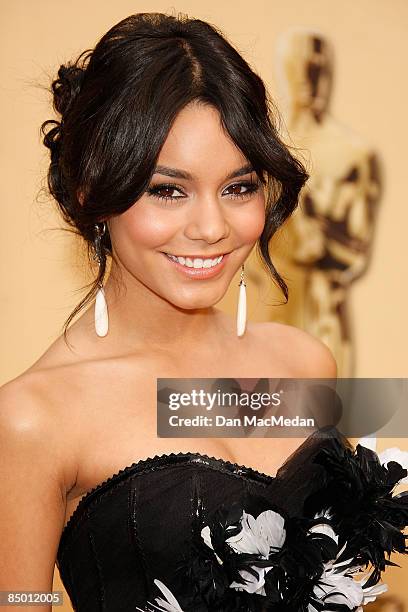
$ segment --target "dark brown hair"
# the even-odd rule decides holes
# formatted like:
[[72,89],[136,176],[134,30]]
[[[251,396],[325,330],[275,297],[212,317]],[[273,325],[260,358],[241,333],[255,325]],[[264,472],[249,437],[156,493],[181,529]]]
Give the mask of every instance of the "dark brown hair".
[[[57,77],[52,83],[53,105],[61,120],[46,120],[41,127],[44,145],[50,149],[51,161],[48,173],[48,187],[58,204],[65,222],[88,243],[88,256],[92,251],[95,235],[95,224],[125,211],[135,203],[148,187],[161,148],[178,113],[190,102],[197,101],[211,105],[219,111],[223,127],[251,164],[266,189],[266,223],[257,245],[262,264],[288,300],[288,287],[271,262],[269,246],[272,236],[296,208],[300,191],[309,176],[302,163],[293,156],[278,134],[277,121],[281,119],[262,80],[215,26],[199,19],[189,18],[180,12],[177,16],[152,12],[131,15],[114,26],[102,37],[93,50],[84,51],[76,60],[60,66]],[[64,323],[64,336],[73,317],[93,299],[106,271],[106,256],[112,254],[109,232],[105,231],[101,244],[103,260],[90,290]]]

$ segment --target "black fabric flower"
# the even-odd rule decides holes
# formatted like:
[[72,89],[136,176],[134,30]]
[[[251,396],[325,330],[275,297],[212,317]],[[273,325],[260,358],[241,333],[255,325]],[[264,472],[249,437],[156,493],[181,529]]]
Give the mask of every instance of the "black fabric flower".
[[376,452],[358,444],[354,450],[338,444],[330,448],[321,449],[317,454],[314,461],[325,467],[325,477],[320,489],[305,501],[305,514],[310,515],[323,508],[331,508],[332,518],[341,546],[347,541],[347,548],[344,554],[355,559],[356,563],[361,565],[372,564],[374,568],[369,584],[376,584],[387,565],[397,565],[388,559],[393,552],[407,553],[406,539],[403,530],[408,523],[408,491],[392,496],[394,488],[407,474],[407,470],[395,461],[388,461],[387,465],[382,465]]

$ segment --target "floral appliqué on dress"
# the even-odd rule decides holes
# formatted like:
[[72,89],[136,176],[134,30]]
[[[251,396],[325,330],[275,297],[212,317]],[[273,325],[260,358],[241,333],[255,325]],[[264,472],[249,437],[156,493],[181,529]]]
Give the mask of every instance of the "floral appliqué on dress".
[[[338,444],[331,448],[322,448],[313,460],[325,468],[325,480],[322,486],[306,498],[302,516],[287,516],[283,510],[270,504],[266,497],[252,494],[249,504],[252,512],[239,501],[219,507],[193,540],[194,555],[178,567],[179,579],[171,589],[157,578],[153,581],[163,595],[155,598],[155,603],[147,602],[145,608],[135,608],[142,612],[262,612],[266,611],[293,612],[362,612],[364,606],[388,589],[380,580],[386,565],[397,565],[390,560],[391,552],[408,553],[403,529],[408,525],[408,490],[393,496],[393,489],[407,477],[406,465],[408,454],[401,451],[396,455],[389,451],[380,458],[376,452],[358,444],[354,450]],[[181,587],[188,584],[188,592]]]

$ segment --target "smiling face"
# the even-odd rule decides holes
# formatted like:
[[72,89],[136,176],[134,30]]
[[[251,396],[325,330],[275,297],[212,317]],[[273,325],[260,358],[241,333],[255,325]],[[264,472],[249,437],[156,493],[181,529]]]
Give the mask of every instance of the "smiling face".
[[[108,220],[113,253],[122,269],[122,277],[127,283],[138,282],[176,306],[183,309],[206,308],[214,305],[224,296],[232,279],[246,259],[263,230],[265,219],[265,197],[263,187],[248,161],[222,128],[218,111],[210,106],[192,102],[179,113],[160,152],[155,172],[147,190],[127,211]],[[207,267],[215,261],[202,263],[198,258],[213,260],[221,254],[228,254],[214,267]],[[190,258],[176,262],[165,254]]]

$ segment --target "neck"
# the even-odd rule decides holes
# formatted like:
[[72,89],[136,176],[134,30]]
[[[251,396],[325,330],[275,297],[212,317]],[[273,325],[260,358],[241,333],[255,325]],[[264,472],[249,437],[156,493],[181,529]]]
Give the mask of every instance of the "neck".
[[[223,313],[214,307],[184,309],[176,306],[133,277],[125,272],[126,277],[118,280],[112,271],[104,287],[105,295],[108,304],[109,324],[109,332],[107,338],[121,349],[126,347],[130,349],[145,346],[179,352],[198,345],[201,339],[205,338],[206,343],[219,342],[222,335],[229,332],[225,329],[225,321]],[[232,334],[232,328],[228,331]]]

